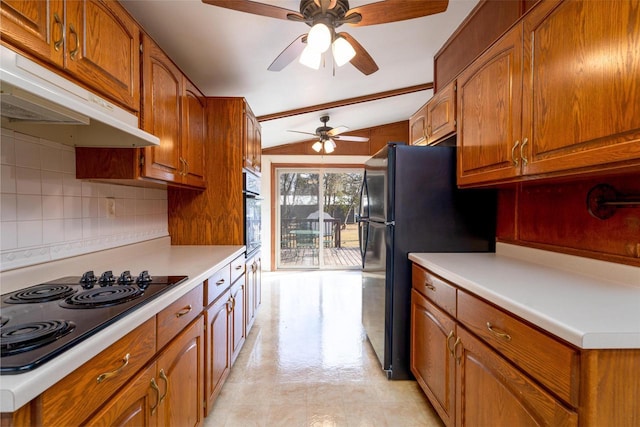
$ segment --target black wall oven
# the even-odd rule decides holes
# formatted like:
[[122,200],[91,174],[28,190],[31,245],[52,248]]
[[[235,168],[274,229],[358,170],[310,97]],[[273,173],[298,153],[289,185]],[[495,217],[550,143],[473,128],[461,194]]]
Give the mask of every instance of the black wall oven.
[[260,177],[248,171],[243,171],[244,184],[243,188],[244,202],[244,232],[247,258],[255,252],[261,248],[261,204],[263,199],[260,195]]

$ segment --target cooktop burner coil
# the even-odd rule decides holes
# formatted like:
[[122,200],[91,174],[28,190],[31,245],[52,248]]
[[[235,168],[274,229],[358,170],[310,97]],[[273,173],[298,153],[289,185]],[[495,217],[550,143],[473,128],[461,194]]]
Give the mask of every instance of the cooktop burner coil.
[[62,299],[71,295],[76,291],[69,286],[63,285],[50,284],[48,285],[40,285],[31,287],[15,293],[4,301],[5,303],[16,304],[38,303],[52,301]]
[[19,324],[14,326],[8,326],[0,328],[0,352],[2,356],[7,356],[24,352],[38,348],[48,344],[66,335],[74,330],[76,326],[73,322],[62,320],[49,320],[47,321],[42,321]]
[[142,296],[144,292],[137,286],[133,285],[118,285],[116,286],[108,286],[87,290],[71,296],[60,302],[60,306],[67,308],[93,308],[106,307],[121,304],[132,300]]

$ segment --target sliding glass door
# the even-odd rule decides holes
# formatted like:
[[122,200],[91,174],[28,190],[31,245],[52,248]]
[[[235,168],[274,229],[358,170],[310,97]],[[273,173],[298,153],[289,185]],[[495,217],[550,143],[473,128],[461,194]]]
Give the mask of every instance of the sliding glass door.
[[358,210],[359,190],[363,171],[351,169],[284,169],[277,169],[278,190],[277,195],[278,208],[276,214],[277,228],[276,264],[278,269],[352,269],[360,267],[360,259],[355,214]]

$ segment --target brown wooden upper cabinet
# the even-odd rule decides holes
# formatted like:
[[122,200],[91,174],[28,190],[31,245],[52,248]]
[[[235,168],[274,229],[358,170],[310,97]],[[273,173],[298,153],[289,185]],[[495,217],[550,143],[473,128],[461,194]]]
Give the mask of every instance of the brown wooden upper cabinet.
[[255,116],[246,101],[244,104],[245,127],[244,131],[243,154],[243,161],[244,167],[252,170],[256,172],[261,172],[261,127]]
[[204,147],[206,135],[204,97],[193,84],[189,82],[166,54],[149,37],[143,37],[143,128],[160,139],[160,146],[144,148],[144,156],[141,173],[143,177],[200,188],[204,188]]
[[159,181],[175,186],[202,189],[206,187],[205,173],[205,146],[207,135],[205,98],[160,48],[149,38],[144,35],[142,44],[143,62],[142,128],[160,139],[160,145],[136,149],[130,148],[113,149],[109,148],[76,147],[76,175],[77,179],[126,180],[129,185],[140,185],[150,181]]
[[640,158],[640,63],[636,54],[640,49],[640,21],[636,20],[640,1],[609,2],[575,1],[558,2],[553,0],[541,2],[514,27],[458,76],[457,112],[458,122],[458,184],[463,186],[519,180],[524,176],[559,175],[638,166]]
[[12,45],[27,55],[53,65],[65,73],[75,78],[77,82],[111,99],[129,110],[137,112],[140,106],[139,51],[139,29],[136,23],[117,2],[93,0],[82,1],[70,0],[23,1],[15,0],[3,0],[0,6],[2,25],[2,40]]
[[456,122],[455,109],[456,99],[455,95],[457,82],[453,81],[439,91],[422,107],[410,118],[409,124],[411,145],[429,145],[437,143],[456,132]]

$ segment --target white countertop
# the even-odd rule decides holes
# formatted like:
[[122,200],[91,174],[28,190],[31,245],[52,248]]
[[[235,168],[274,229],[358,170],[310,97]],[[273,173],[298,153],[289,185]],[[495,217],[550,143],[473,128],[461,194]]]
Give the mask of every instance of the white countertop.
[[501,245],[495,253],[413,253],[408,256],[411,260],[464,289],[493,303],[582,349],[640,349],[640,268],[508,245]]
[[99,272],[107,270],[118,272],[128,269],[133,272],[147,270],[153,275],[188,275],[188,280],[157,297],[107,328],[91,336],[56,358],[29,372],[17,375],[0,375],[0,412],[12,412],[18,409],[64,377],[169,305],[178,298],[197,286],[223,266],[245,252],[244,246],[171,246],[168,237],[151,241],[25,268],[0,273],[0,283],[2,294],[63,276],[78,275],[89,269]]

